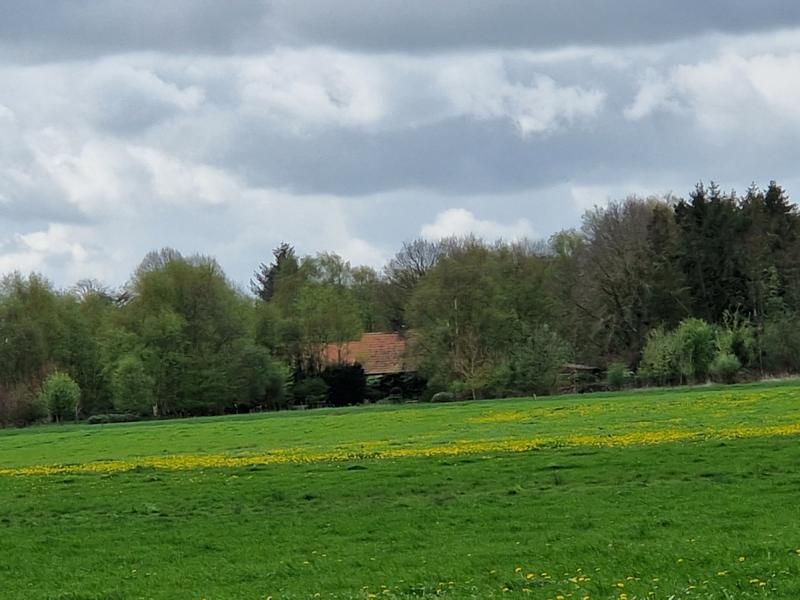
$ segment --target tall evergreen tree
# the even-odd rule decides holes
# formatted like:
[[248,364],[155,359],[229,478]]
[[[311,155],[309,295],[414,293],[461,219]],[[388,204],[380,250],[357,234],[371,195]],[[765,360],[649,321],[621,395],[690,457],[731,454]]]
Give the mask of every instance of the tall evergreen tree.
[[295,275],[299,268],[299,262],[293,246],[284,242],[273,251],[273,260],[271,264],[261,263],[256,271],[250,284],[252,292],[259,298],[265,302],[269,302],[275,296],[279,278]]

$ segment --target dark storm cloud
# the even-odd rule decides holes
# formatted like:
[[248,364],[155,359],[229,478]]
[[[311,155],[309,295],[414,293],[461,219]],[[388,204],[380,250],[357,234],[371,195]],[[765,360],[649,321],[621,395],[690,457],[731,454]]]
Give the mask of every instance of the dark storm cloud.
[[265,51],[279,45],[324,45],[368,51],[414,52],[472,48],[554,48],[572,45],[605,45],[650,44],[690,37],[709,32],[742,33],[800,24],[800,5],[793,0],[671,0],[611,0],[604,2],[581,0],[461,0],[457,2],[347,0],[139,0],[30,0],[4,3],[0,20],[0,54],[18,60],[58,60],[133,51],[155,51],[220,53]]
[[314,0],[305,2],[280,2],[275,5],[277,19],[285,29],[304,41],[373,50],[438,50],[455,47],[473,47],[477,46],[541,48],[577,45],[653,44],[713,31],[736,33],[791,26],[800,22],[800,5],[792,0],[669,0],[612,0],[601,2],[586,0],[501,0],[493,2],[482,0],[464,0],[457,2],[432,2],[428,0],[409,0],[391,3],[366,0]]
[[24,61],[82,58],[120,52],[158,50],[180,52],[228,52],[252,43],[262,46],[271,42],[263,38],[267,8],[265,1],[249,0],[25,0],[4,2],[0,14],[0,54]]

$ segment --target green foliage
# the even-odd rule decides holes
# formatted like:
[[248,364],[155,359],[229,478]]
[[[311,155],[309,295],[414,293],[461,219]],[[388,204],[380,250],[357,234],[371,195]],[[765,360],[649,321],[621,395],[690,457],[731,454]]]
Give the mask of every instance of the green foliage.
[[289,243],[283,243],[273,251],[273,262],[269,265],[262,263],[259,267],[251,281],[251,289],[256,296],[265,302],[269,302],[274,297],[281,282],[293,276],[298,272],[300,265],[294,249]]
[[0,284],[2,318],[0,322],[0,334],[3,342],[0,348],[2,355],[0,366],[3,382],[12,382],[16,378],[24,380],[33,375],[38,375],[50,357],[51,347],[57,345],[57,334],[60,329],[58,314],[58,300],[49,282],[34,273],[25,279],[19,272],[4,278]]
[[716,348],[716,339],[714,328],[703,320],[693,318],[682,321],[675,333],[677,348],[677,355],[679,372],[686,381],[702,381],[708,376],[711,363],[714,359]]
[[14,386],[0,388],[0,427],[13,426],[25,426],[46,420],[48,416],[48,410],[39,390],[34,389],[31,385],[18,384]]
[[764,324],[764,329],[761,341],[764,368],[770,373],[783,374],[800,372],[800,320],[791,315],[782,315],[776,318],[770,319]]
[[608,366],[607,375],[607,382],[609,387],[614,390],[621,390],[625,385],[628,373],[628,369],[624,362],[613,362]]
[[742,366],[740,361],[735,354],[729,353],[719,352],[714,359],[710,367],[710,372],[716,381],[727,383],[733,383]]
[[146,371],[144,363],[137,355],[127,354],[120,358],[112,374],[111,385],[114,407],[118,412],[139,415],[152,414],[155,403],[154,390],[154,380]]
[[735,356],[742,366],[756,364],[758,353],[758,342],[756,333],[750,321],[742,316],[737,312],[725,312],[721,325],[717,329],[717,346],[718,354],[729,354]]
[[254,322],[252,304],[232,287],[214,260],[198,256],[186,258],[173,251],[166,250],[146,258],[138,271],[132,286],[134,296],[121,316],[122,327],[128,334],[113,337],[114,346],[120,350],[136,349],[142,360],[146,374],[153,380],[153,392],[157,414],[161,416],[215,414],[238,411],[240,407],[249,408],[262,404],[271,376],[272,360],[267,350],[254,344]]
[[[420,398],[446,389],[463,398],[554,393],[560,388],[559,373],[566,361],[598,366],[617,360],[637,368],[642,379],[658,385],[698,382],[800,372],[800,213],[777,182],[763,190],[753,185],[743,195],[700,184],[687,199],[630,197],[586,212],[580,229],[558,232],[548,243],[487,243],[474,237],[407,242],[382,271],[353,265],[334,253],[300,257],[290,244],[282,244],[256,273],[250,298],[232,284],[212,257],[185,256],[169,248],[147,254],[123,290],[114,291],[87,279],[68,290],[57,290],[42,275],[13,273],[0,280],[0,425],[32,423],[41,418],[42,404],[37,394],[49,373],[67,373],[81,389],[80,413],[85,416],[122,410],[168,417],[250,412],[288,408],[294,400],[291,383],[296,380],[302,404],[321,404],[319,389],[305,394],[303,381],[321,374],[327,345],[340,346],[370,330],[409,330],[409,360],[426,384],[401,385],[403,398]],[[394,396],[389,383],[368,389],[370,400]],[[621,366],[611,365],[608,384],[622,386]]]
[[308,284],[300,290],[295,308],[295,314],[309,357],[318,355],[327,344],[339,344],[359,338],[363,331],[361,322],[352,292],[347,288],[329,285]]
[[87,424],[91,425],[135,422],[143,420],[141,414],[121,413],[112,413],[110,414],[98,414],[90,416],[87,420]]
[[362,404],[366,396],[367,378],[361,365],[337,365],[327,366],[321,373],[321,377],[328,387],[328,402],[337,407]]
[[[490,247],[474,239],[452,240],[446,252],[418,283],[411,297],[406,315],[415,332],[414,347],[424,373],[430,378],[432,385],[447,389],[460,382],[468,396],[474,398],[491,394],[498,381],[498,371],[503,370],[518,341],[529,342],[529,332],[543,325],[551,307],[543,291],[545,262],[538,249],[527,246],[506,246]],[[536,362],[529,358],[518,357],[520,361]]]
[[558,389],[561,370],[565,363],[571,358],[572,352],[568,345],[557,332],[544,325],[529,331],[524,327],[517,334],[516,341],[511,348],[509,357],[494,374],[494,384],[505,395],[547,395],[555,393]]
[[679,232],[675,226],[670,205],[661,200],[630,197],[623,201],[611,203],[587,212],[584,217],[581,243],[575,246],[570,262],[574,263],[567,284],[570,303],[580,308],[573,318],[575,340],[583,345],[590,341],[598,345],[603,355],[619,357],[634,363],[646,342],[646,333],[655,327],[675,324],[686,312],[681,307],[686,299],[683,278],[674,258],[679,242]]
[[640,376],[651,383],[657,385],[667,385],[675,382],[679,375],[678,361],[679,353],[678,341],[676,336],[659,328],[650,332],[645,346],[643,350],[639,371]]
[[329,391],[329,385],[320,377],[308,377],[294,383],[292,391],[293,400],[296,405],[313,406],[319,406],[327,403]]
[[428,400],[437,390],[431,391],[426,380],[415,373],[402,373],[378,376],[371,376],[367,378],[366,400],[372,402],[389,397],[398,397],[402,399],[412,399],[419,400],[428,395]]
[[45,380],[41,393],[41,400],[47,407],[52,420],[56,422],[61,422],[71,415],[77,419],[81,396],[80,386],[67,374],[62,372],[55,372]]
[[711,364],[716,354],[717,338],[713,327],[700,319],[685,319],[674,332],[665,332],[662,328],[651,331],[644,349],[640,366],[640,375],[655,385],[666,385],[680,381],[703,381],[708,375]]

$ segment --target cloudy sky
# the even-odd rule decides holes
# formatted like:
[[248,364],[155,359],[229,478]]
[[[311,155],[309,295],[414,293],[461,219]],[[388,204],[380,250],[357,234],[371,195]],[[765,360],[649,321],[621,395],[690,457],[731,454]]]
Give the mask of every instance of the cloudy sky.
[[38,270],[65,287],[86,276],[123,284],[146,251],[164,246],[216,256],[234,280],[244,283],[281,240],[294,243],[302,254],[331,249],[354,262],[380,266],[404,240],[474,232],[488,238],[544,237],[561,228],[576,226],[585,208],[630,194],[686,194],[700,178],[738,189],[775,178],[800,198],[800,4],[793,0],[493,0],[335,0],[4,0],[0,15],[0,272]]

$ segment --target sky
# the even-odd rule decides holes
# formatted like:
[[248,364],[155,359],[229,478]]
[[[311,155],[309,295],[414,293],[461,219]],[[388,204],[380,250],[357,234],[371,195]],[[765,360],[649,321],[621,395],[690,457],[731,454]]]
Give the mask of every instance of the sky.
[[244,286],[259,262],[269,261],[272,248],[287,240],[302,254],[332,251],[355,263],[381,267],[406,240],[473,233],[488,239],[546,238],[557,230],[579,226],[583,211],[629,195],[687,195],[699,180],[739,190],[774,179],[800,198],[800,4],[794,0],[494,0],[325,0],[4,0],[0,22],[0,271],[40,272],[65,288],[86,277],[121,286],[148,250],[164,247],[215,256],[231,278]]

